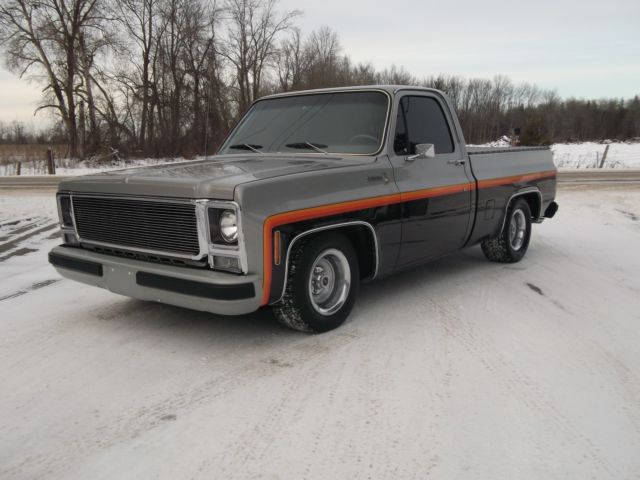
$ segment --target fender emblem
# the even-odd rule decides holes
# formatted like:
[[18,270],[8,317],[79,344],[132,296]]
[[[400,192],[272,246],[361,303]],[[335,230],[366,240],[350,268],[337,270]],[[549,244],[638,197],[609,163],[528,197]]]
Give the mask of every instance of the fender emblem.
[[384,182],[385,184],[389,182],[389,177],[385,174],[382,175],[370,176],[367,177],[367,181],[370,182]]

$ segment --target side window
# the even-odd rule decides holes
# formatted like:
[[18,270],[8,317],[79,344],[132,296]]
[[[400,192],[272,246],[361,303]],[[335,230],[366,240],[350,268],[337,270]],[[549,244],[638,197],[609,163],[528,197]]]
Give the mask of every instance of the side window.
[[398,110],[398,115],[394,140],[394,152],[399,155],[410,155],[415,153],[415,144],[431,143],[435,145],[436,154],[452,153],[454,149],[452,137],[448,124],[441,106],[434,98],[418,96],[406,96],[401,99]]

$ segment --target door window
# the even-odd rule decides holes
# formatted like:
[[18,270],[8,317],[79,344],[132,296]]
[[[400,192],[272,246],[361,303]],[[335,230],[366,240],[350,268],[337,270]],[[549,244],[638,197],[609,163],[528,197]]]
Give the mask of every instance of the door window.
[[428,143],[434,144],[436,154],[452,153],[454,149],[453,139],[445,116],[441,106],[434,98],[422,96],[405,96],[400,100],[396,125],[396,132],[394,140],[394,152],[399,155],[410,155],[415,154],[415,145]]

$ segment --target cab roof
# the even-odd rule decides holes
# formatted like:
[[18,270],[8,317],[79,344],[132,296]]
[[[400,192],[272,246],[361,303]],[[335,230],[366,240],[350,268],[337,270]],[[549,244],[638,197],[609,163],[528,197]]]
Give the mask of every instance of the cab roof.
[[324,93],[358,91],[370,91],[375,90],[385,92],[392,96],[402,90],[414,90],[434,92],[442,95],[444,93],[436,89],[418,86],[400,85],[365,85],[361,86],[335,87],[318,89],[291,91],[264,96],[258,99],[259,100],[270,98],[274,98],[299,95]]

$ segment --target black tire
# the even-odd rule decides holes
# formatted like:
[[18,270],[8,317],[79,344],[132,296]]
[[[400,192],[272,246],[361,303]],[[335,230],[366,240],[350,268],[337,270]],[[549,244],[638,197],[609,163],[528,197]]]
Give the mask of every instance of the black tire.
[[[503,228],[499,235],[492,239],[486,240],[481,244],[482,250],[487,259],[491,261],[505,263],[514,263],[520,261],[527,252],[530,240],[532,227],[530,207],[524,199],[520,198],[514,200],[508,208]],[[511,231],[514,227],[513,222],[517,222],[521,214],[524,218],[525,228],[521,244],[515,241],[515,248]],[[516,225],[516,231],[519,231]]]
[[[336,328],[344,322],[350,313],[357,297],[360,279],[358,259],[352,244],[346,237],[338,233],[332,232],[312,236],[297,243],[292,252],[289,261],[289,269],[283,298],[273,309],[275,316],[279,322],[288,327],[302,332],[325,332]],[[344,294],[329,298],[337,298],[336,304],[341,306],[334,312],[321,314],[314,305],[310,286],[312,269],[317,261],[327,255],[331,256],[334,251],[340,252],[343,256],[338,266],[343,266],[345,258],[348,264],[350,279],[350,284],[345,299]],[[335,292],[344,292],[346,288],[342,290],[336,287]]]

